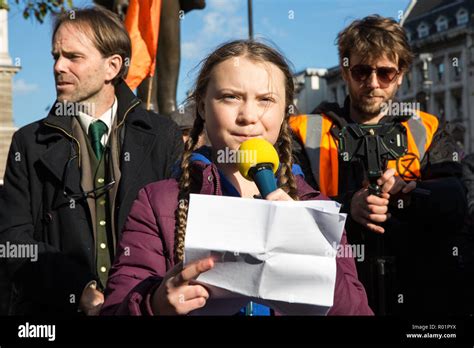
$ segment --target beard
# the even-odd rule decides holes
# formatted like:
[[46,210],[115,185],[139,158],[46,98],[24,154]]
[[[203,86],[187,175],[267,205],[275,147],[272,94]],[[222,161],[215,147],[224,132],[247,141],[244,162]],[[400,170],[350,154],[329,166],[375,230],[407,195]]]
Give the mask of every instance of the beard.
[[55,76],[55,83],[64,82],[70,83],[66,89],[61,89],[56,86],[56,97],[57,101],[61,102],[72,103],[77,103],[77,104],[90,101],[97,95],[100,93],[104,86],[99,81],[91,79],[85,82],[82,82],[76,79],[70,77],[66,77],[59,75],[61,76]]
[[[379,115],[384,107],[389,101],[393,99],[397,91],[397,88],[394,88],[391,94],[387,95],[385,93],[372,91],[365,93],[357,95],[354,93],[350,92],[351,105],[360,115],[361,119],[365,121],[369,121],[373,118]],[[375,97],[381,97],[376,99],[372,100],[365,99],[364,96]]]

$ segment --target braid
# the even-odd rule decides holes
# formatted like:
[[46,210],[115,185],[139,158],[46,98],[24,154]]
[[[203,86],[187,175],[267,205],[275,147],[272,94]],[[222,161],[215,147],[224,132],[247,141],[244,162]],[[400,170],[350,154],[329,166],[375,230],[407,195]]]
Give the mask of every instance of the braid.
[[185,148],[181,164],[181,175],[179,181],[178,208],[177,207],[175,218],[176,218],[175,233],[175,252],[174,256],[176,264],[177,263],[184,260],[184,244],[186,227],[189,202],[189,197],[191,184],[190,165],[190,158],[198,142],[204,127],[204,121],[198,114],[196,117],[189,137],[185,144]]
[[278,178],[279,185],[289,196],[295,200],[298,200],[296,180],[292,172],[292,166],[293,162],[292,157],[292,142],[289,130],[287,119],[285,119],[283,123],[281,128],[278,143],[278,151],[281,163]]

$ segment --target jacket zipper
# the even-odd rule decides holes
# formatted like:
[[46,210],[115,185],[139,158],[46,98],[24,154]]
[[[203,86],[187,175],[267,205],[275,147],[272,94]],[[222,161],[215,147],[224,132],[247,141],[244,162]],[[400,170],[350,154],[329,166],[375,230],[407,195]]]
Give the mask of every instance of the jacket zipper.
[[215,194],[216,194],[220,192],[221,196],[223,194],[221,189],[220,186],[220,179],[218,175],[218,171],[213,169],[213,174],[215,182],[215,191],[214,189]]
[[120,159],[120,149],[121,149],[123,144],[121,144],[119,134],[119,129],[124,123],[129,112],[135,107],[141,103],[138,100],[128,108],[124,114],[124,116],[122,120],[117,126],[115,130],[116,132],[117,143],[118,145],[116,149],[116,158]]
[[45,121],[45,125],[46,125],[53,128],[58,129],[75,141],[78,147],[78,162],[80,166],[81,160],[81,151],[79,142],[74,136],[70,134],[62,128],[51,124],[46,122]]

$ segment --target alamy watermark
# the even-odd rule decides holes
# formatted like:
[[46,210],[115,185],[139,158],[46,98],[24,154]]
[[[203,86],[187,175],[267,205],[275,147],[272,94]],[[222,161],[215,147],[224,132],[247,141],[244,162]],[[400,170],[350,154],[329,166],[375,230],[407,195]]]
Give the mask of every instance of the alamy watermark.
[[57,116],[67,116],[71,117],[76,116],[80,113],[84,113],[90,115],[95,115],[96,105],[95,103],[90,103],[84,102],[78,103],[66,101],[59,101],[54,104],[54,114]]
[[381,112],[386,116],[417,116],[421,108],[421,104],[417,102],[398,102],[390,100],[386,103],[383,102]]
[[50,341],[55,341],[55,334],[56,330],[55,329],[55,325],[41,325],[31,324],[27,321],[24,325],[19,325],[18,330],[18,338],[46,338]]
[[232,150],[227,147],[224,149],[219,149],[217,152],[217,163],[221,164],[238,163],[248,163],[252,165],[257,163],[257,150]]
[[344,244],[344,245],[333,242],[331,247],[326,250],[326,256],[333,256],[341,258],[353,258],[359,262],[363,262],[365,259],[365,244]]
[[30,259],[32,263],[38,260],[38,244],[21,244],[11,243],[8,241],[4,244],[0,244],[0,258],[21,258]]

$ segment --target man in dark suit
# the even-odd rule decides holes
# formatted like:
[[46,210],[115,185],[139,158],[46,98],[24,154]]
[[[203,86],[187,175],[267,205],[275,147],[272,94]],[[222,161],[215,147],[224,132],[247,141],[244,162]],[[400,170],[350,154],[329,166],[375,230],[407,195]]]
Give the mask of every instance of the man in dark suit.
[[179,128],[169,119],[144,110],[135,96],[123,81],[131,54],[130,39],[119,18],[111,12],[100,8],[88,8],[65,13],[58,17],[53,30],[52,43],[57,100],[46,118],[23,127],[14,134],[8,160],[3,194],[0,198],[0,244],[9,250],[6,258],[7,270],[13,282],[12,314],[72,313],[82,311],[89,315],[97,314],[103,302],[103,290],[123,225],[139,189],[148,183],[169,177],[173,166],[180,157],[183,145]]

